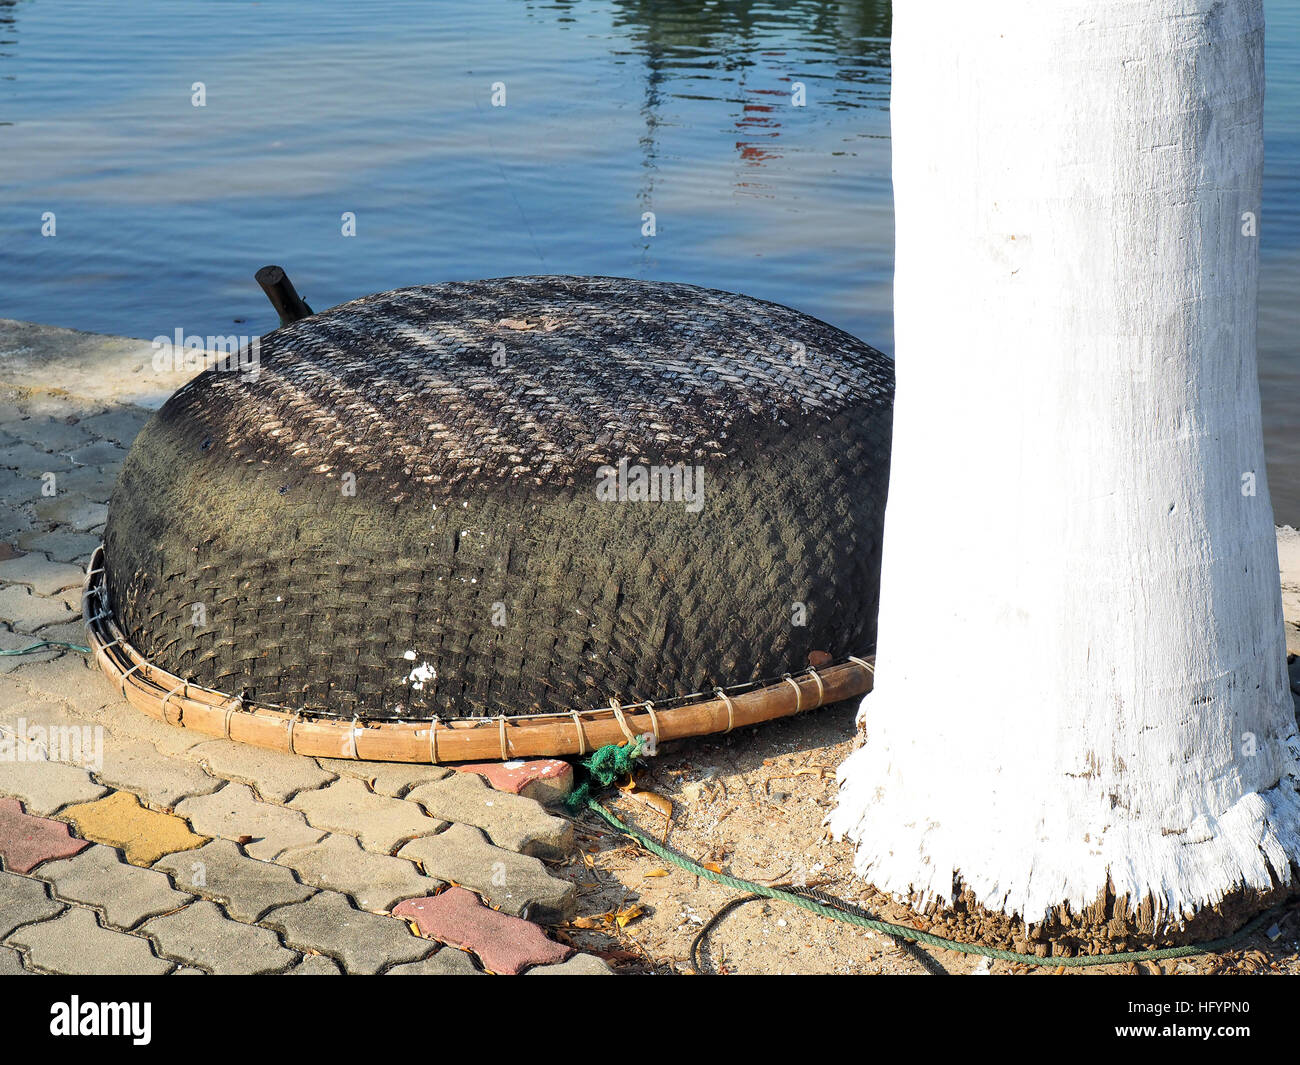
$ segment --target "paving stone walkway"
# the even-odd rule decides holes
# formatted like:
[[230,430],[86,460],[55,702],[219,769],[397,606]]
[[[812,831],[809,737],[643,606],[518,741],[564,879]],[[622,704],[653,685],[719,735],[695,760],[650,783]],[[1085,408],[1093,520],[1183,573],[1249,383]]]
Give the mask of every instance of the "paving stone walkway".
[[[447,768],[311,759],[257,749],[162,725],[130,707],[84,654],[51,648],[36,654],[0,658],[0,974],[235,973],[335,974],[609,974],[600,957],[573,952],[545,929],[577,913],[576,885],[550,871],[573,847],[572,825],[543,806],[563,799],[573,780],[568,764],[550,760]],[[86,644],[79,599],[84,568],[99,541],[117,471],[138,429],[185,377],[154,371],[149,343],[0,320],[0,649],[24,648],[44,639]]]

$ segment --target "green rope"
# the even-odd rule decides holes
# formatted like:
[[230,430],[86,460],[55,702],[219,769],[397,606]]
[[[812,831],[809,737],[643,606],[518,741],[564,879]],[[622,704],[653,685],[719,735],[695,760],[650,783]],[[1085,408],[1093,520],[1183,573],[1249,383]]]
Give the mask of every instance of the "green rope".
[[0,656],[14,656],[35,653],[45,649],[54,647],[77,651],[86,654],[92,654],[91,647],[73,643],[51,640],[43,640],[38,643],[25,648],[8,650],[0,650]]
[[599,748],[587,759],[579,764],[588,772],[586,778],[574,789],[565,801],[571,812],[580,812],[591,800],[593,786],[601,791],[613,785],[620,779],[630,774],[641,751],[642,740],[639,734],[634,740],[624,745],[610,744]]
[[[841,900],[835,900],[835,906],[779,887],[771,887],[712,871],[624,822],[589,794],[591,781],[585,781],[570,797],[573,808],[585,807],[596,813],[615,829],[633,839],[648,851],[695,875],[738,891],[789,903],[828,918],[928,946],[1033,966],[1058,967],[1083,967],[1180,958],[1216,952],[1263,928],[1281,907],[1277,907],[1260,915],[1234,933],[1205,943],[1108,954],[1045,958],[973,943],[963,943],[905,926],[872,918],[866,911]],[[595,779],[607,787],[622,774],[612,774],[612,765],[631,765],[637,751],[618,758],[606,752],[612,747],[617,751],[628,751],[637,744],[623,747],[612,745],[600,749],[585,763]],[[581,801],[572,804],[581,789]],[[600,767],[599,774],[592,763]]]

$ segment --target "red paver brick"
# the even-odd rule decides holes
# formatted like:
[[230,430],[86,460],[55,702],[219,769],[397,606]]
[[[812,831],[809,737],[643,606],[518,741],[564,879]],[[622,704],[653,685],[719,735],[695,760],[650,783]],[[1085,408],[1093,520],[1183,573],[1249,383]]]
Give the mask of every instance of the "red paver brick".
[[484,906],[475,894],[464,888],[454,886],[437,895],[403,901],[393,909],[392,914],[415,922],[423,936],[470,950],[480,958],[486,968],[497,974],[518,975],[526,966],[558,963],[568,957],[572,949],[547,938],[538,925]]
[[26,874],[46,860],[66,858],[78,853],[89,845],[89,841],[71,838],[67,824],[63,822],[27,814],[18,800],[10,798],[0,798],[0,857],[6,870]]
[[[471,772],[483,775],[494,789],[515,794],[527,794],[540,800],[552,798],[561,798],[571,790],[573,773],[572,766],[567,762],[555,759],[482,763],[458,765],[452,767],[461,772]],[[533,789],[528,786],[535,784],[539,785]]]

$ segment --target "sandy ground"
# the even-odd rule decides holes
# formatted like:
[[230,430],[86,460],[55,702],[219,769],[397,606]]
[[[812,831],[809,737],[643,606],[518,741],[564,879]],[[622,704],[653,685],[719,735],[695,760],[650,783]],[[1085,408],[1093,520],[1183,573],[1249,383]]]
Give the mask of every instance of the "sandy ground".
[[[852,847],[829,838],[822,823],[836,799],[835,770],[857,742],[854,701],[734,734],[668,743],[637,777],[637,785],[672,802],[671,822],[647,800],[621,793],[608,802],[615,812],[681,852],[735,876],[765,884],[790,883],[817,888],[856,903],[887,920],[911,923],[915,918],[852,876]],[[706,969],[731,974],[863,974],[990,973],[1157,974],[1262,973],[1300,974],[1300,898],[1292,902],[1271,938],[1261,931],[1230,952],[1178,960],[1072,969],[1024,966],[941,950],[927,950],[928,960],[882,936],[818,916],[782,902],[754,901],[731,912],[709,934],[703,959]],[[582,885],[581,917],[566,933],[582,948],[603,952],[625,972],[691,974],[690,947],[704,922],[736,895],[651,855],[589,814],[577,820],[581,854],[566,870]],[[1300,650],[1300,533],[1279,529],[1289,650]],[[1293,689],[1300,690],[1300,660],[1291,655]]]
[[[858,904],[887,920],[911,923],[912,917],[852,876],[852,847],[828,837],[821,823],[836,801],[834,770],[855,745],[852,703],[839,705],[724,738],[681,741],[668,745],[637,777],[637,783],[674,803],[671,823],[645,801],[622,793],[608,803],[618,815],[700,862],[712,861],[730,875],[765,884],[791,883],[817,888]],[[590,815],[577,820],[581,856],[566,871],[581,883],[580,911],[586,915],[567,930],[577,946],[610,953],[624,972],[691,973],[690,946],[704,922],[736,894],[649,854]],[[710,933],[703,959],[706,969],[735,974],[926,974],[926,963],[888,938],[775,901],[758,900],[731,912]],[[1281,973],[1300,974],[1300,900],[1294,900],[1273,941],[1261,932],[1225,954],[1170,961],[1072,970],[1017,965],[940,950],[926,951],[938,968],[949,973]]]

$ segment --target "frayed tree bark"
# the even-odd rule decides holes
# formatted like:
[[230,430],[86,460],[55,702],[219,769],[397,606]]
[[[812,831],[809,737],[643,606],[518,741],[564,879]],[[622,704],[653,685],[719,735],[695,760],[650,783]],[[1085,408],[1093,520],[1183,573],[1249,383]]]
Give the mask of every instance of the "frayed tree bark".
[[895,7],[892,110],[897,243],[895,293],[897,389],[891,483],[886,519],[876,687],[860,711],[868,739],[841,767],[842,792],[830,826],[857,843],[856,870],[866,881],[916,904],[951,902],[958,881],[987,909],[1038,922],[1068,906],[1076,914],[1106,892],[1153,902],[1161,928],[1178,924],[1236,891],[1287,883],[1300,856],[1300,747],[1287,681],[1275,538],[1264,466],[1255,352],[1263,87],[1263,20],[1261,0],[1002,0],[971,6],[913,0]]

